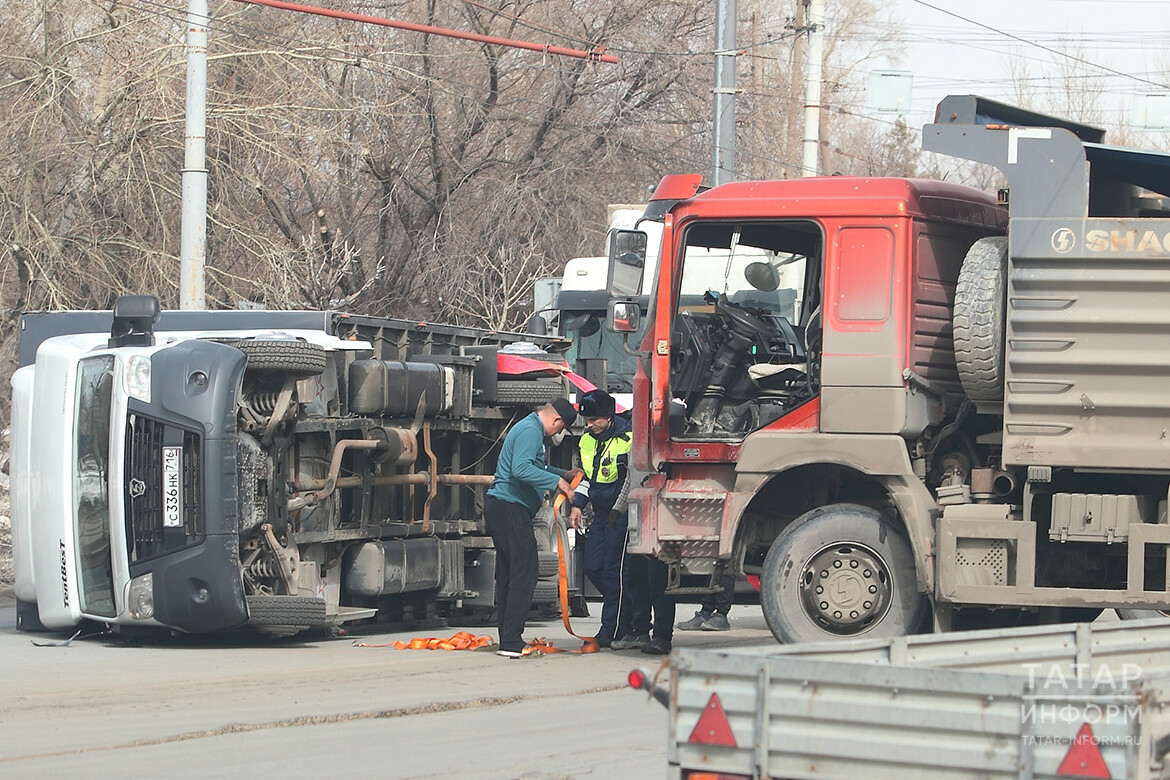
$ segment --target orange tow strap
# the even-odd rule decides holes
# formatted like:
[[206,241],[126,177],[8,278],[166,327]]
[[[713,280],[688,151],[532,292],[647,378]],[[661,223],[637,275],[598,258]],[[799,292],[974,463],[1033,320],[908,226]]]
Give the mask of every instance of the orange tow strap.
[[[562,650],[543,638],[535,638],[521,651],[524,656],[537,656],[546,654],[566,652],[579,654],[594,653],[600,649],[595,637],[582,637],[573,632],[570,622],[570,610],[568,604],[567,571],[566,564],[567,534],[558,516],[566,495],[558,492],[553,508],[554,520],[557,529],[559,578],[558,585],[563,624],[570,635],[583,640],[583,646],[578,650]],[[413,638],[408,642],[399,641],[381,644],[353,643],[358,647],[383,647],[392,646],[397,649],[456,650],[472,650],[495,645],[495,641],[490,635],[475,636],[462,630],[448,639],[432,637]],[[570,485],[571,489],[576,489],[583,478],[583,472],[578,471]]]
[[415,637],[408,642],[398,641],[380,644],[354,643],[358,647],[385,647],[392,646],[396,649],[457,650],[475,650],[483,647],[494,646],[496,643],[492,636],[486,635],[477,636],[465,631],[461,631],[448,638],[428,637]]
[[[566,495],[559,492],[554,501],[553,509],[554,521],[557,530],[559,575],[558,580],[559,597],[564,627],[569,634],[584,641],[579,650],[563,650],[554,646],[543,638],[534,639],[522,651],[524,656],[564,652],[583,654],[598,652],[600,648],[595,637],[583,637],[575,633],[571,627],[568,595],[566,558],[567,550],[567,534],[560,518],[560,511]],[[576,489],[583,478],[584,473],[579,470],[570,485],[571,489]]]

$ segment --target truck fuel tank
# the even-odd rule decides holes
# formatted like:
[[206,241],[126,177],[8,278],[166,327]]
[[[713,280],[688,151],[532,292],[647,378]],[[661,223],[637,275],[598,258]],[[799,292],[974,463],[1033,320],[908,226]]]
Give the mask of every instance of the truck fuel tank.
[[413,415],[425,393],[424,414],[432,416],[450,409],[453,405],[454,373],[451,368],[432,363],[373,360],[356,361],[349,366],[349,404],[351,412],[367,415]]
[[369,541],[350,547],[344,555],[342,586],[351,594],[372,597],[438,588],[441,579],[440,542],[436,537],[399,540]]

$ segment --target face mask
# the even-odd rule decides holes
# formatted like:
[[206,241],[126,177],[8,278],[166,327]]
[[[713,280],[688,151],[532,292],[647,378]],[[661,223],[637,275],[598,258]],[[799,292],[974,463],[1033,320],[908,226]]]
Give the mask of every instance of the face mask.
[[549,438],[550,444],[553,446],[558,446],[562,442],[567,432],[563,429]]

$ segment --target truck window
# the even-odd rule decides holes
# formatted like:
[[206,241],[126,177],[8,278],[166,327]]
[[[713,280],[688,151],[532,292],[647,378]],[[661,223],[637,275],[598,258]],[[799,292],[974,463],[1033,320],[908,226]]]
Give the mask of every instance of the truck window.
[[76,548],[78,563],[81,609],[85,614],[113,617],[115,613],[109,527],[108,461],[110,441],[110,424],[114,359],[111,355],[81,360],[78,373],[75,428],[77,436],[74,466],[74,493]]
[[820,227],[811,222],[705,222],[692,225],[684,231],[672,340],[671,393],[675,401],[671,436],[684,439],[741,438],[750,431],[774,421],[815,395],[816,378],[811,376],[805,331],[819,305],[819,266],[822,242]]

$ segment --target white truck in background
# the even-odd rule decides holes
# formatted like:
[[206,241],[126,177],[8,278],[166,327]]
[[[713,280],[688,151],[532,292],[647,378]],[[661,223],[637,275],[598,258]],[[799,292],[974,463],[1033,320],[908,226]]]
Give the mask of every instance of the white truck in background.
[[[570,367],[599,387],[606,388],[625,409],[632,405],[632,379],[637,358],[624,347],[622,334],[615,334],[604,327],[609,299],[607,292],[608,257],[574,257],[566,263],[562,277],[538,280],[534,297],[536,316],[542,317],[549,332],[574,341],[566,354]],[[615,230],[638,229],[647,232],[648,238],[645,289],[649,289],[656,270],[655,261],[662,232],[662,222],[643,220],[645,205],[610,204],[607,209],[607,236]],[[647,295],[642,301],[644,314],[648,299]]]

